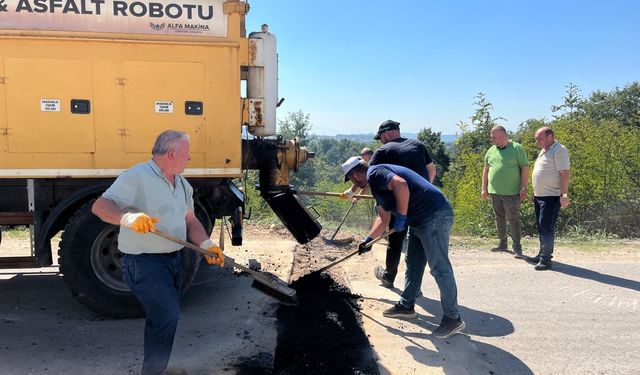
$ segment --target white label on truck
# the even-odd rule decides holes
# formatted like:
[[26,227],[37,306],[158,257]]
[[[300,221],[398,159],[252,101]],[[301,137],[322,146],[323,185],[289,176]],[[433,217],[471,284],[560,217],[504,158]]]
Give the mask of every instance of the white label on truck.
[[60,112],[60,100],[58,99],[41,99],[40,101],[41,111],[44,112]]
[[227,37],[227,18],[222,11],[225,0],[63,0],[0,0],[0,29],[11,30],[45,30],[91,32],[106,32],[123,34],[182,35],[220,37]]
[[155,112],[158,113],[173,113],[173,102],[171,101],[156,101],[155,104]]

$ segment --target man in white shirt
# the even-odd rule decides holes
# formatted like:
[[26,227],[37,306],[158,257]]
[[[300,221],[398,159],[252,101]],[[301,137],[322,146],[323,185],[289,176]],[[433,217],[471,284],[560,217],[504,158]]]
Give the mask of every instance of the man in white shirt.
[[190,156],[189,136],[182,132],[167,130],[158,136],[151,152],[152,158],[121,173],[115,181],[92,206],[92,212],[105,222],[119,226],[118,247],[123,254],[123,279],[145,309],[144,354],[141,375],[152,375],[165,374],[170,357],[179,318],[181,267],[180,250],[182,246],[149,233],[157,228],[183,240],[189,240],[217,256],[204,258],[209,263],[224,266],[224,253],[209,237],[194,211],[193,188],[182,175]]
[[534,166],[532,178],[534,193],[534,204],[537,228],[539,233],[540,249],[538,255],[534,257],[526,257],[527,261],[534,262],[536,270],[546,270],[552,267],[551,260],[554,248],[555,226],[561,208],[566,208],[570,203],[568,195],[570,172],[570,160],[567,148],[556,141],[552,130],[548,127],[542,127],[536,131],[535,136],[536,143],[541,149]]

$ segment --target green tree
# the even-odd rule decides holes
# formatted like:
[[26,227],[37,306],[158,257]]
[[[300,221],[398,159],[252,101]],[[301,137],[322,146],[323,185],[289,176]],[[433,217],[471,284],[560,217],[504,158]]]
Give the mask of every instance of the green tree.
[[285,139],[291,139],[298,138],[301,144],[305,145],[312,127],[309,114],[306,114],[301,110],[294,112],[289,112],[284,120],[278,120],[278,131],[277,133]]
[[492,212],[488,203],[480,199],[481,181],[484,155],[489,147],[491,147],[490,130],[505,118],[499,116],[494,117],[492,104],[482,92],[477,95],[474,103],[476,108],[469,124],[460,121],[459,126],[463,135],[454,142],[451,156],[452,160],[449,170],[443,177],[443,190],[450,200],[456,213],[455,230],[482,235],[487,235],[493,232],[492,217]]
[[571,180],[570,193],[572,203],[562,216],[559,225],[560,230],[579,227],[591,232],[596,231],[628,236],[638,232],[640,206],[638,200],[640,191],[624,166],[633,163],[637,165],[640,146],[640,135],[637,130],[624,126],[612,120],[598,121],[583,117],[575,119],[560,119],[552,125],[557,139],[568,148],[571,156]]
[[555,113],[558,112],[563,112],[558,115],[554,115],[555,118],[559,118],[565,115],[571,116],[578,108],[581,102],[583,101],[580,90],[576,85],[571,82],[565,87],[567,88],[565,97],[563,99],[563,103],[558,106],[553,105],[550,110]]
[[[279,120],[278,130],[277,134],[285,140],[292,140],[297,139],[300,145],[307,145],[310,140],[308,139],[312,126],[310,115],[305,113],[301,110],[294,112],[289,112],[284,120]],[[290,182],[293,186],[300,188],[306,188],[315,184],[315,164],[312,158],[296,173],[291,175]]]
[[445,146],[441,139],[441,132],[435,132],[429,127],[419,131],[417,138],[426,146],[429,151],[437,170],[436,178],[434,180],[434,184],[438,186],[442,186],[442,177],[446,171],[448,172],[450,163],[450,159]]
[[640,129],[640,83],[634,82],[621,89],[617,88],[610,92],[595,91],[587,100],[580,102],[578,108],[581,115],[597,120],[616,120],[620,125]]

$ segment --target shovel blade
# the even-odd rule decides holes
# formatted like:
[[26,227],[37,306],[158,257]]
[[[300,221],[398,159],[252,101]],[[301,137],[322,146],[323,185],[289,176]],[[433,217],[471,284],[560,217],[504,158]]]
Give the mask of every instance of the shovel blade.
[[340,239],[332,239],[324,237],[323,238],[326,244],[338,246],[343,246],[351,244],[354,240],[354,238],[353,237],[349,237]]

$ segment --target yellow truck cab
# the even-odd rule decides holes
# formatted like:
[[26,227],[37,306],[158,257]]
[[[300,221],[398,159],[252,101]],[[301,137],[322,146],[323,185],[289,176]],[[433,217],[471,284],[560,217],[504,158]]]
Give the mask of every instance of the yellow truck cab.
[[[245,18],[250,6],[242,0],[0,0],[0,225],[27,225],[32,232],[32,256],[0,258],[0,268],[49,266],[53,263],[51,238],[63,230],[59,253],[60,269],[73,294],[93,311],[116,317],[140,316],[142,309],[121,279],[121,255],[117,248],[118,227],[104,223],[90,213],[90,203],[104,191],[124,169],[149,159],[155,136],[167,129],[185,131],[191,136],[191,160],[184,174],[193,186],[197,215],[210,232],[216,219],[229,218],[232,224],[232,245],[241,245],[244,195],[233,183],[247,168],[260,170],[260,192],[297,240],[303,244],[318,235],[320,226],[300,203],[289,186],[289,171],[295,171],[312,155],[295,140],[275,138],[278,96],[276,39],[265,24],[261,31],[245,35]],[[201,257],[194,252],[184,250],[184,290],[191,283]]]

